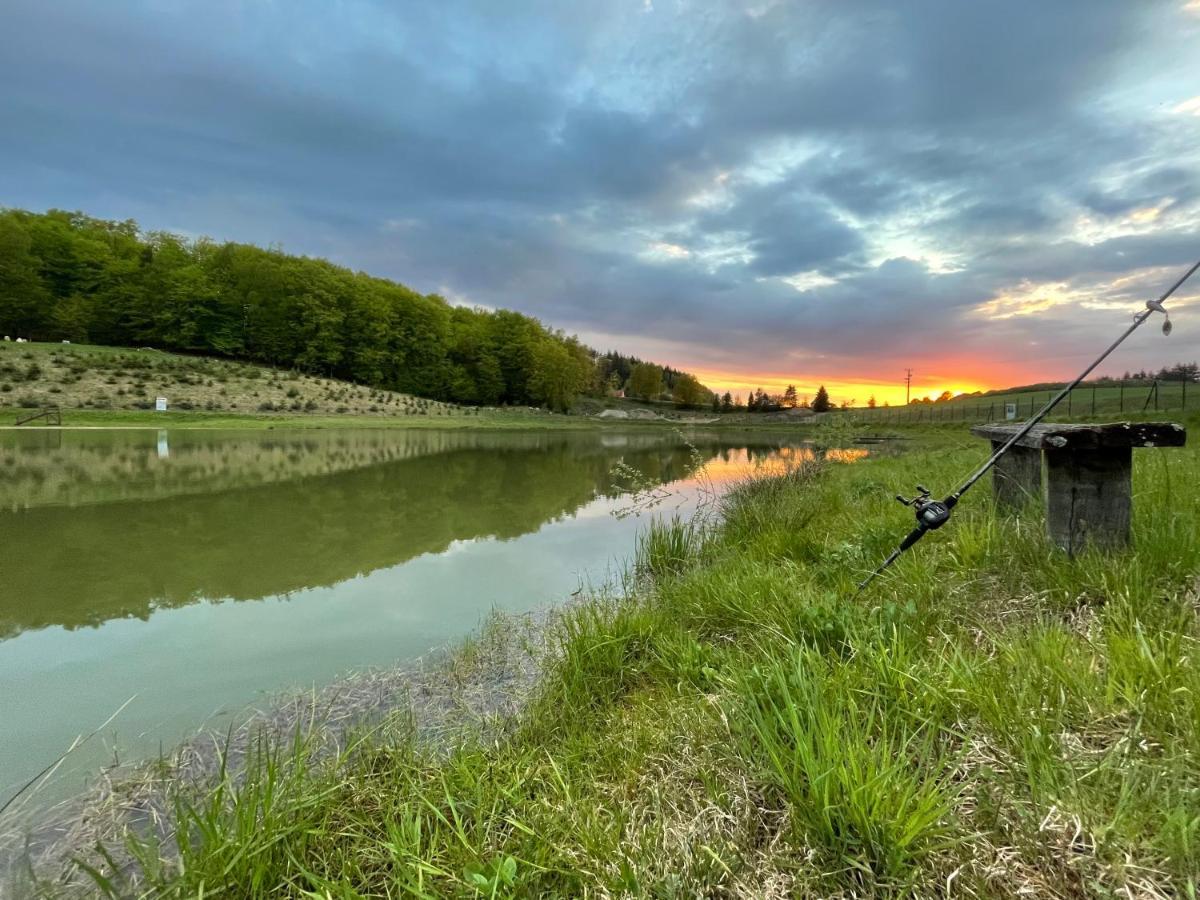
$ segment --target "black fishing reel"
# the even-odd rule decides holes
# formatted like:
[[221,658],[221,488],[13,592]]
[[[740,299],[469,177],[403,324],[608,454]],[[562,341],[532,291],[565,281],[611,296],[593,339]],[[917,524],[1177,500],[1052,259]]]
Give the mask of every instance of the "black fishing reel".
[[1172,328],[1165,302],[1195,273],[1200,270],[1200,261],[1197,261],[1167,290],[1158,298],[1147,301],[1145,310],[1137,314],[1132,325],[1072,382],[1035,415],[1031,416],[1022,429],[992,454],[991,458],[955,490],[940,501],[932,499],[927,488],[917,484],[918,495],[910,500],[898,495],[896,499],[903,504],[914,509],[917,525],[885,560],[858,585],[858,593],[862,593],[868,585],[929,531],[938,529],[950,520],[952,511],[965,493],[1005,455],[1012,447],[1053,409],[1073,389],[1155,312],[1164,313],[1163,334],[1170,335]]
[[911,499],[906,499],[900,495],[896,495],[896,499],[904,505],[913,507],[920,531],[936,530],[949,521],[951,514],[951,506],[945,502],[931,499],[929,490],[923,486],[917,484],[918,495]]

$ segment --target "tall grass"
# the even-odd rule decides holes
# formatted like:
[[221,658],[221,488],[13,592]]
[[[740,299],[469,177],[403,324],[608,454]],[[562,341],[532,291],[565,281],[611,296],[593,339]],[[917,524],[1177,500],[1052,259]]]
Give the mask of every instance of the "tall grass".
[[638,574],[654,579],[679,574],[698,558],[702,548],[704,536],[702,524],[694,521],[681,519],[678,515],[674,515],[668,520],[654,519],[638,534],[635,561],[635,568]]
[[1200,599],[1200,453],[1140,450],[1135,462],[1135,546],[1124,553],[1066,558],[1048,545],[1036,506],[1018,516],[997,514],[983,485],[958,507],[954,521],[912,550],[863,598],[852,589],[908,529],[910,514],[890,498],[918,481],[947,488],[977,463],[982,450],[971,440],[939,431],[903,456],[753,479],[731,491],[715,529],[667,520],[642,536],[629,596],[584,602],[558,619],[537,695],[507,727],[432,749],[393,729],[363,737],[349,753],[317,764],[299,744],[256,754],[245,771],[206,786],[181,785],[175,812],[180,852],[131,834],[139,862],[120,883],[101,854],[84,855],[95,886],[164,896],[461,897],[1197,896],[1200,891]]
[[832,662],[818,652],[807,648],[754,669],[738,680],[729,713],[741,722],[739,749],[743,759],[760,763],[760,776],[780,791],[789,805],[796,836],[821,853],[829,871],[863,876],[869,883],[908,887],[923,858],[951,843],[950,813],[957,792],[951,783],[951,763],[938,724],[917,716],[897,715],[889,699],[844,672],[844,663]]

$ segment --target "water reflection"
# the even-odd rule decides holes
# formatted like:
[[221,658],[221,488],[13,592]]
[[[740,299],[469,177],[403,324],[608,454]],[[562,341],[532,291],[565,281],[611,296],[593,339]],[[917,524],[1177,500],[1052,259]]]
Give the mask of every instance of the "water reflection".
[[156,609],[218,599],[250,600],[335,584],[426,554],[443,552],[455,541],[485,538],[511,539],[571,513],[597,497],[621,492],[612,469],[621,460],[659,484],[689,477],[699,461],[740,459],[759,463],[774,454],[790,461],[812,456],[812,451],[773,446],[749,447],[737,439],[701,439],[698,453],[667,434],[493,434],[477,432],[341,432],[326,433],[80,432],[14,436],[0,452],[5,477],[0,488],[0,638],[55,624],[71,628],[127,617],[146,618]]
[[660,512],[688,512],[703,494],[755,469],[811,459],[814,452],[777,438],[692,434],[693,447],[665,433],[497,433],[458,431],[268,432],[42,432],[0,434],[0,724],[0,800],[133,697],[113,727],[72,759],[81,773],[118,756],[142,759],[177,741],[221,710],[233,715],[262,692],[325,683],[350,668],[392,664],[468,633],[490,609],[525,610],[562,600],[583,582],[604,580],[632,551],[640,519],[613,515],[630,503],[619,462],[640,471],[649,483],[672,483],[675,494]]

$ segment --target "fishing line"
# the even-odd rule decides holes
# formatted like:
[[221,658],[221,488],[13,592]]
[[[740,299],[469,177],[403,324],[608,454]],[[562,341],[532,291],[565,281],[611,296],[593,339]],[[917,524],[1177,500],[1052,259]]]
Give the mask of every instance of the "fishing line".
[[963,495],[1040,422],[1073,390],[1155,312],[1164,313],[1163,334],[1170,335],[1172,327],[1168,312],[1162,304],[1200,268],[1199,259],[1164,293],[1156,299],[1146,301],[1145,309],[1136,314],[1132,324],[1073,380],[1056,394],[999,448],[954,491],[941,500],[932,499],[929,490],[921,485],[917,485],[918,494],[909,500],[897,494],[896,499],[914,510],[917,525],[879,567],[858,585],[856,596],[864,591],[868,585],[929,531],[937,530],[949,521],[953,510]]

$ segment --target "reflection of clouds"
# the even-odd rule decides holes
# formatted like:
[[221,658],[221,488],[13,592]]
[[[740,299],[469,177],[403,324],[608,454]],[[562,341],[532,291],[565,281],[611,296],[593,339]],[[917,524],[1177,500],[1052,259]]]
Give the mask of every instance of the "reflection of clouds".
[[[818,457],[817,451],[809,446],[783,446],[774,448],[753,449],[743,448],[722,453],[707,462],[702,477],[690,481],[706,481],[715,487],[727,488],[730,484],[755,475],[779,474],[797,466],[814,462]],[[832,448],[821,451],[821,458],[832,462],[850,463],[866,458],[869,454],[868,450],[860,448]]]

